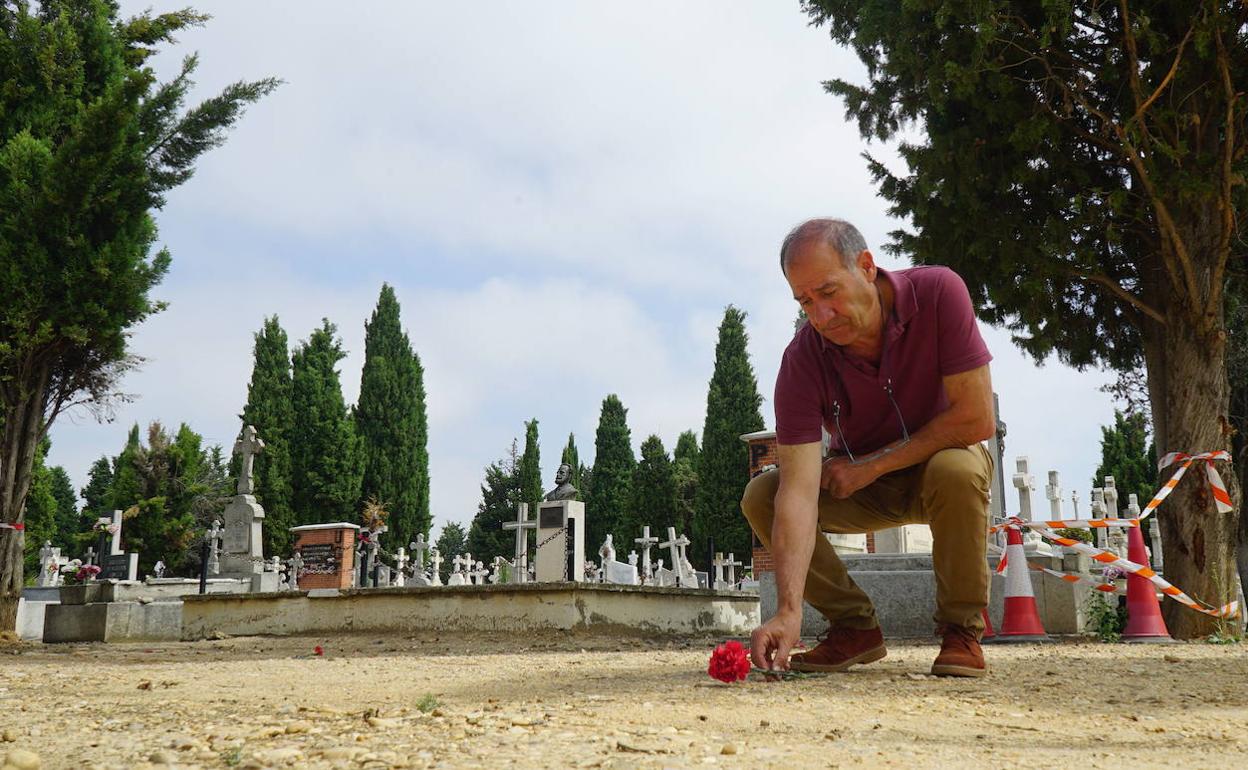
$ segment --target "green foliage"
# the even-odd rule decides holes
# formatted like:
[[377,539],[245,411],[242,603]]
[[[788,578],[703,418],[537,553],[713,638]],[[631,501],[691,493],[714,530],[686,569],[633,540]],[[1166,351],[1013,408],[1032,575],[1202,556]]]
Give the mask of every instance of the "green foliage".
[[51,492],[56,501],[56,529],[61,542],[68,548],[80,525],[77,498],[70,479],[64,468],[60,466],[55,466],[49,469],[50,477]]
[[418,710],[423,713],[428,713],[440,705],[436,697],[431,693],[427,693],[417,700],[415,705]]
[[294,353],[292,363],[292,400],[294,420],[290,436],[293,500],[296,524],[356,521],[362,473],[361,441],[346,408],[336,364],[346,356],[336,335],[336,327],[326,319]]
[[[76,0],[0,4],[0,266],[0,457],[1,520],[18,521],[24,506],[23,491],[33,467],[36,444],[61,412],[77,402],[101,408],[114,398],[119,377],[137,360],[126,351],[132,327],[163,307],[148,294],[169,269],[169,252],[150,253],[157,236],[151,210],[163,206],[165,193],[190,178],[196,158],[222,141],[245,107],[277,87],[275,79],[236,83],[194,108],[182,109],[197,59],[188,56],[175,80],[161,85],[145,62],[179,31],[207,18],[188,10],[152,17],[149,12],[122,22],[116,2]],[[8,565],[12,554],[0,552],[0,596],[6,604],[15,597],[20,578]],[[16,538],[0,532],[0,547],[14,549]]]
[[633,499],[630,512],[625,528],[625,539],[616,541],[617,553],[626,553],[632,546],[633,538],[640,537],[644,526],[651,526],[651,532],[664,537],[668,526],[676,527],[679,533],[684,531],[678,518],[679,513],[678,494],[673,464],[658,435],[651,435],[641,444],[641,458],[634,472],[632,485]]
[[1073,528],[1062,528],[1055,531],[1059,536],[1080,541],[1089,544],[1093,543],[1095,538],[1091,530],[1087,529]]
[[452,561],[454,556],[464,552],[466,544],[466,535],[463,526],[454,522],[445,522],[435,545],[443,559],[439,573],[444,584],[453,568]]
[[1084,607],[1086,615],[1086,627],[1092,632],[1103,642],[1112,643],[1119,642],[1127,620],[1127,612],[1125,606],[1120,606],[1117,595],[1108,598],[1103,592],[1094,591],[1088,596]]
[[[291,542],[289,528],[295,524],[293,498],[290,437],[293,429],[292,383],[290,357],[287,335],[275,316],[265,319],[262,328],[254,337],[254,361],[246,403],[241,414],[242,424],[253,426],[266,447],[254,459],[255,488],[258,502],[264,507],[266,519],[263,529],[264,553],[268,556],[289,554]],[[234,464],[240,460],[235,455]]]
[[[518,504],[522,501],[519,474],[520,460],[515,440],[506,456],[485,468],[485,478],[481,487],[482,499],[468,530],[465,546],[475,560],[489,564],[497,555],[511,560],[514,550],[514,535],[502,528],[502,523],[514,520]],[[448,559],[455,554],[446,553]]]
[[577,489],[576,500],[583,500],[585,492],[585,466],[580,463],[578,451],[573,433],[569,433],[568,442],[561,454],[561,464],[567,464],[571,471],[570,483]]
[[749,480],[748,446],[738,437],[742,434],[761,430],[764,425],[760,410],[762,400],[748,355],[744,312],[729,305],[720,324],[715,354],[715,365],[709,385],[701,455],[698,470],[696,509],[693,522],[690,553],[702,555],[708,540],[714,538],[716,551],[744,554],[750,551],[750,530],[740,510],[740,499]]
[[113,481],[113,467],[108,457],[102,456],[93,463],[88,474],[88,483],[81,491],[83,505],[80,516],[79,532],[90,532],[95,521],[110,514],[110,491]]
[[363,444],[364,461],[361,501],[374,497],[384,502],[391,513],[387,538],[397,545],[412,542],[418,533],[428,536],[430,532],[428,435],[423,368],[401,326],[400,307],[392,287],[384,283],[377,304],[370,321],[365,324],[365,359],[361,379],[360,397],[355,412],[355,423]]
[[525,423],[526,431],[525,447],[519,461],[517,470],[521,501],[528,503],[530,516],[536,516],[540,503],[544,496],[542,485],[540,458],[540,449],[538,441],[538,422],[536,418]]
[[638,536],[628,528],[630,520],[629,508],[633,501],[632,482],[636,461],[631,444],[631,436],[627,421],[627,411],[618,397],[611,393],[603,400],[596,435],[596,449],[594,463],[586,497],[586,534],[585,541],[587,553],[596,553],[608,534],[614,534],[614,543],[621,544]]
[[677,490],[676,513],[673,524],[679,532],[690,532],[695,515],[698,485],[698,469],[701,459],[701,451],[699,447],[696,433],[690,429],[680,434],[673,456],[673,480]]
[[38,575],[39,551],[48,540],[55,546],[61,546],[64,554],[66,545],[62,541],[57,528],[57,502],[54,491],[51,469],[46,466],[46,459],[50,443],[45,439],[40,444],[32,474],[31,488],[27,497],[25,517],[25,537],[24,570],[29,583]]
[[219,447],[203,448],[201,436],[183,423],[172,437],[158,421],[149,425],[146,445],[142,444],[137,424],[132,428],[122,452],[111,462],[115,470],[106,498],[111,503],[99,517],[111,517],[111,510],[123,510],[122,548],[139,554],[140,571],[148,572],[157,560],[163,560],[171,573],[190,574],[190,565],[199,558],[195,550],[199,534],[222,509],[234,488]]

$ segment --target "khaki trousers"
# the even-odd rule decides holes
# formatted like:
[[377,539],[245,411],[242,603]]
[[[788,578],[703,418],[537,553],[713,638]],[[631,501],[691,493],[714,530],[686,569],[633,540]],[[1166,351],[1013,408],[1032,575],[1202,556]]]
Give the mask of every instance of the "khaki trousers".
[[[990,578],[986,553],[990,480],[995,463],[982,443],[970,447],[940,450],[925,462],[885,475],[847,499],[836,499],[823,490],[818,498],[819,529],[827,533],[858,534],[910,524],[929,524],[933,539],[933,565],[936,581],[936,622],[963,626],[983,633],[982,611],[987,607]],[[879,626],[871,600],[854,581],[825,537],[817,537],[804,591],[804,599],[836,626],[863,629]],[[743,496],[742,509],[754,532],[770,551],[775,510],[774,502],[779,483],[779,471],[774,469],[752,478]]]

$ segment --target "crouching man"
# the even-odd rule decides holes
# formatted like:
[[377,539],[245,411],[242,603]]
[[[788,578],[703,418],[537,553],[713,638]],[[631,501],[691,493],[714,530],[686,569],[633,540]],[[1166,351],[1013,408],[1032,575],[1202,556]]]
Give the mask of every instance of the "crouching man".
[[[835,672],[883,658],[887,652],[871,600],[854,582],[823,533],[862,533],[909,524],[929,524],[933,535],[937,634],[944,639],[931,673],[949,676],[981,676],[987,671],[979,641],[990,583],[987,562],[988,494],[994,461],[982,442],[996,431],[988,362],[992,359],[979,331],[966,286],[955,272],[940,266],[925,266],[889,272],[877,267],[860,232],[848,222],[816,218],[797,227],[785,238],[780,255],[782,272],[808,320],[786,348],[777,378],[774,399],[778,448],[777,469],[755,476],[745,491],[741,507],[755,533],[772,554],[776,569],[777,613],[752,633],[752,657],[756,667]],[[789,656],[800,634],[803,598],[826,617],[830,626],[814,649]],[[831,436],[830,457],[823,459],[823,429]]]

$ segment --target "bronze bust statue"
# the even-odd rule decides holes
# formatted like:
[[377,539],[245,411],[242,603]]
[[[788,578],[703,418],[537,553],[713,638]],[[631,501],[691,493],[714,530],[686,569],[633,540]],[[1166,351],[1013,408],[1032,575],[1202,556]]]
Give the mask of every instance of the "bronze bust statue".
[[574,500],[579,492],[570,482],[571,474],[571,467],[565,463],[559,466],[555,479],[557,487],[545,495],[544,500],[549,501]]

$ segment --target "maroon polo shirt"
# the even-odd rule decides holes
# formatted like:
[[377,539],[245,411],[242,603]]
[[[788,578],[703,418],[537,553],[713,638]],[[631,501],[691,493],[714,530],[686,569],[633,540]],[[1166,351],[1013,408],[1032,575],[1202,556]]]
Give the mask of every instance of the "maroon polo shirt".
[[943,266],[924,266],[895,271],[877,271],[894,288],[894,304],[885,323],[883,353],[878,368],[829,342],[807,323],[796,334],[784,353],[777,378],[774,399],[778,443],[788,445],[821,441],[824,426],[832,438],[832,450],[844,453],[833,419],[837,403],[840,407],[839,420],[848,449],[856,456],[867,455],[902,437],[901,425],[885,391],[889,383],[908,432],[915,433],[949,405],[941,378],[981,367],[992,359],[980,333],[966,286],[958,274]]

